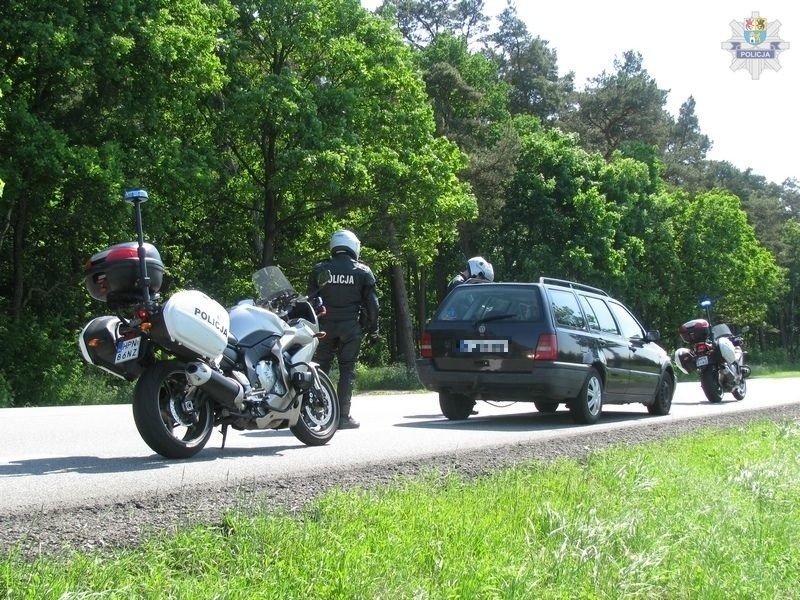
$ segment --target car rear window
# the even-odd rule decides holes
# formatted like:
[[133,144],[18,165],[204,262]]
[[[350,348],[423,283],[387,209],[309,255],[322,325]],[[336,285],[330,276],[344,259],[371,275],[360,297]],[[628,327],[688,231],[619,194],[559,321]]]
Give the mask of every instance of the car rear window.
[[542,314],[539,296],[536,288],[519,286],[501,286],[485,284],[463,284],[452,291],[444,300],[434,316],[434,320],[458,321],[499,320],[506,322],[529,322],[541,320]]

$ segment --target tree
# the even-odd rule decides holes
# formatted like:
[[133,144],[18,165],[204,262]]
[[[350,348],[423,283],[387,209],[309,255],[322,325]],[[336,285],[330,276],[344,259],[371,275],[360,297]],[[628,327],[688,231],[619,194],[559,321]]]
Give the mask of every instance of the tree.
[[782,346],[788,349],[790,358],[797,359],[800,348],[800,316],[798,312],[800,308],[800,222],[792,220],[785,223],[783,234],[783,250],[779,258],[781,264],[786,269],[787,289],[787,302],[778,305],[776,312],[780,314]]
[[534,280],[543,275],[594,283],[609,275],[619,274],[624,266],[624,254],[614,243],[621,214],[606,199],[597,181],[605,163],[598,154],[591,155],[577,146],[577,139],[556,129],[543,130],[537,119],[530,117],[517,117],[514,122],[521,139],[521,150],[514,176],[505,188],[506,200],[503,210],[503,221],[494,245],[503,251],[494,270],[513,274],[516,280]]
[[[159,181],[167,192],[178,188],[177,179],[198,181],[193,175],[203,168],[194,142],[203,136],[196,104],[220,82],[220,65],[214,54],[223,5],[191,0],[145,3],[133,1],[65,2],[50,6],[34,0],[13,0],[0,4],[0,62],[6,67],[1,81],[3,127],[0,131],[0,167],[7,185],[0,203],[3,220],[0,248],[11,260],[0,262],[0,329],[3,335],[0,363],[19,398],[60,398],[67,381],[80,378],[80,360],[75,351],[75,332],[86,315],[87,294],[80,287],[81,266],[89,255],[106,245],[133,237],[131,214],[121,201],[122,186]],[[180,195],[164,206],[164,223],[181,210]],[[154,221],[153,235],[166,230]],[[30,364],[36,364],[37,377],[30,377]],[[186,167],[189,155],[194,169]]]
[[512,114],[525,114],[538,116],[544,123],[556,120],[566,107],[569,96],[573,91],[574,81],[574,73],[570,72],[561,78],[558,73],[557,52],[549,47],[549,43],[539,37],[532,37],[524,23],[520,20],[514,7],[510,5],[499,14],[500,24],[498,30],[485,38],[487,45],[487,54],[497,62],[500,77],[509,85],[509,109]]
[[680,234],[679,251],[684,263],[683,277],[681,282],[687,315],[694,311],[698,301],[706,297],[715,301],[715,313],[720,320],[738,324],[763,325],[770,308],[784,292],[784,277],[774,258],[758,241],[738,198],[723,190],[717,189],[699,195],[686,204],[678,219],[676,231]]
[[488,18],[483,14],[484,0],[385,0],[376,12],[395,23],[402,36],[417,49],[422,48],[436,39],[439,35],[447,33],[452,34],[468,44],[488,29]]
[[705,164],[706,155],[712,146],[710,139],[701,132],[698,119],[695,113],[696,102],[691,95],[680,107],[678,118],[671,126],[664,153],[664,161],[665,167],[664,178],[673,185],[682,187],[689,190],[696,190],[700,182]]
[[277,0],[264,3],[237,2],[239,17],[227,36],[225,59],[231,81],[224,90],[217,115],[217,139],[228,165],[225,195],[233,200],[230,210],[248,230],[258,265],[287,262],[290,271],[308,267],[335,227],[344,226],[354,230],[366,245],[365,257],[379,273],[383,268],[393,273],[391,279],[398,318],[396,339],[407,365],[414,367],[413,329],[403,268],[408,259],[428,265],[440,242],[455,238],[457,223],[474,212],[474,199],[455,175],[465,166],[464,157],[452,143],[434,135],[433,115],[409,50],[385,21],[363,10],[355,0],[342,0],[321,4],[311,0]]
[[[469,165],[460,174],[460,179],[468,183],[476,197],[478,210],[476,219],[459,222],[459,240],[441,246],[436,256],[433,273],[420,282],[435,293],[430,302],[438,303],[446,292],[446,285],[453,273],[461,269],[465,257],[489,252],[484,243],[487,231],[499,226],[500,212],[504,202],[503,187],[513,173],[519,148],[518,137],[513,128],[507,125],[510,116],[507,107],[508,85],[499,79],[496,64],[483,54],[470,52],[465,41],[448,33],[440,35],[416,54],[433,108],[437,135],[442,135],[456,143],[469,156]],[[421,309],[417,320],[424,323],[426,316]]]
[[562,121],[563,127],[580,134],[581,145],[591,151],[598,151],[607,159],[625,142],[634,142],[653,145],[664,149],[668,135],[670,118],[664,109],[668,91],[661,89],[643,66],[643,59],[640,53],[629,50],[624,53],[623,58],[614,60],[615,73],[603,72],[590,80],[588,85],[581,91],[574,93],[573,108]]

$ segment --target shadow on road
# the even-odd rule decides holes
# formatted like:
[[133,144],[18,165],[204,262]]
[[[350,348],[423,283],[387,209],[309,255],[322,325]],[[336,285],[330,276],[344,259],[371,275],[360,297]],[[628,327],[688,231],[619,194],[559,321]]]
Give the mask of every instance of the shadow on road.
[[286,451],[306,447],[299,443],[295,445],[236,448],[231,446],[224,448],[208,446],[197,455],[188,459],[167,459],[155,454],[144,457],[100,457],[87,455],[81,456],[42,458],[23,460],[15,460],[0,466],[0,477],[17,477],[31,475],[50,475],[67,473],[96,474],[132,472],[162,469],[174,464],[184,464],[210,462],[215,460],[257,456],[274,456]]
[[[516,413],[512,415],[493,414],[489,415],[474,415],[465,420],[456,421],[446,419],[442,414],[406,415],[405,419],[416,419],[412,422],[399,423],[394,426],[405,428],[438,429],[454,429],[515,432],[570,429],[585,427],[574,422],[568,411],[560,410],[555,413],[540,413],[535,411],[527,413]],[[656,418],[640,412],[610,411],[602,414],[600,423],[614,423]]]

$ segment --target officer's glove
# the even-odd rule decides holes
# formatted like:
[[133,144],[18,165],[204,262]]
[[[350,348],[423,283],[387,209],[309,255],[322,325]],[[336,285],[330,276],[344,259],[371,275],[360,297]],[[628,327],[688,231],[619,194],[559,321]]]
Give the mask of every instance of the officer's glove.
[[374,345],[379,342],[380,338],[380,336],[377,330],[376,330],[369,332],[367,336],[367,341],[368,345]]

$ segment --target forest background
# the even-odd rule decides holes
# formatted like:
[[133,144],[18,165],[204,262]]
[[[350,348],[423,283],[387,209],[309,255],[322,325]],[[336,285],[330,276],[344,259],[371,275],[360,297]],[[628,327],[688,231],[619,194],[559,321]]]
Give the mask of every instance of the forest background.
[[167,268],[168,290],[199,288],[226,305],[254,294],[250,274],[261,266],[278,263],[301,292],[311,265],[326,256],[329,235],[339,226],[354,230],[363,242],[362,257],[378,275],[383,342],[363,352],[366,365],[402,365],[412,373],[419,332],[468,256],[482,254],[494,264],[498,280],[572,279],[603,288],[632,306],[648,328],[661,329],[663,345],[674,349],[679,324],[698,315],[697,301],[712,297],[719,320],[750,326],[749,345],[759,360],[781,362],[797,359],[800,256],[800,184],[794,177],[779,184],[723,161],[706,158],[712,142],[702,131],[690,96],[675,116],[665,109],[668,94],[647,71],[644,57],[634,48],[614,58],[613,67],[577,87],[572,73],[559,74],[556,48],[527,28],[511,5],[491,24],[481,0],[388,0],[371,13],[354,0],[66,0],[55,4],[38,0],[9,0],[0,5],[0,294],[0,407],[113,401],[124,384],[82,362],[76,340],[82,325],[108,308],[91,299],[82,283],[83,265],[91,255],[114,243],[135,239],[133,213],[122,199],[124,189],[146,188],[151,198],[143,207],[146,238],[157,246]]

